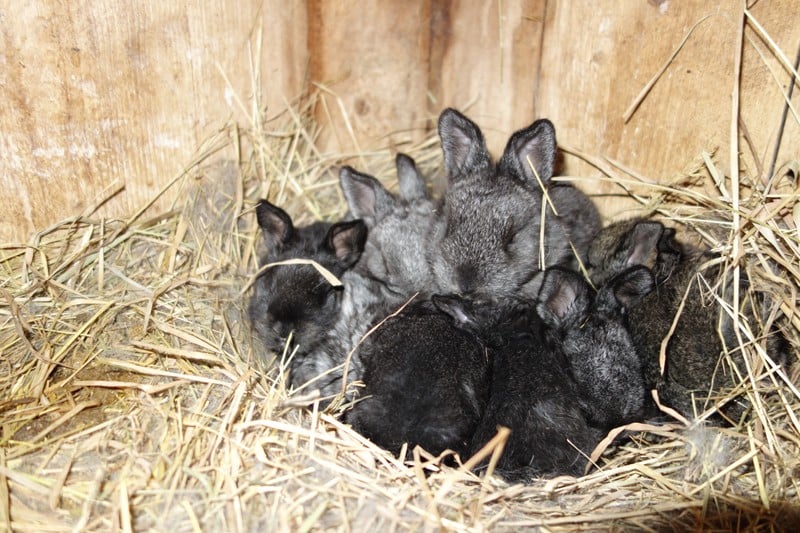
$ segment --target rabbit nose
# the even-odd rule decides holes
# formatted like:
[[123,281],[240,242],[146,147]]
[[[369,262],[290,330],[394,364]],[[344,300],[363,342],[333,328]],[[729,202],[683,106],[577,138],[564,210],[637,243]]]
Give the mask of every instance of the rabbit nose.
[[464,295],[468,295],[474,292],[476,288],[477,269],[474,265],[468,264],[462,264],[455,269],[456,279],[456,284],[459,290],[459,294]]

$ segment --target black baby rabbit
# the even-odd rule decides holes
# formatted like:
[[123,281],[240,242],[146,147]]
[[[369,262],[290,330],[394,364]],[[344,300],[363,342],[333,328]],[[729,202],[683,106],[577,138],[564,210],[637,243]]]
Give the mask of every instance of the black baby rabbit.
[[[316,223],[304,228],[294,228],[290,217],[281,209],[263,200],[256,208],[257,218],[267,242],[268,252],[262,261],[268,263],[297,258],[313,260],[339,278],[343,285],[335,288],[312,266],[307,264],[283,265],[270,268],[258,278],[250,304],[249,313],[255,332],[272,351],[281,351],[289,333],[293,333],[293,347],[297,349],[291,354],[289,381],[293,387],[319,390],[322,397],[327,399],[343,389],[342,376],[347,355],[384,304],[377,284],[351,271],[363,251],[367,236],[366,225],[360,220],[332,224]],[[360,378],[360,366],[355,359],[348,367],[348,381],[354,381]]]
[[430,301],[422,300],[410,303],[400,314],[388,318],[361,343],[358,351],[363,367],[364,388],[360,399],[347,414],[347,420],[355,429],[384,448],[397,452],[404,443],[408,443],[410,449],[417,445],[436,455],[449,448],[463,455],[485,408],[488,397],[490,363],[483,345],[473,333],[457,327],[449,316],[440,312]]
[[534,478],[567,474],[581,474],[587,462],[586,458],[602,436],[602,432],[590,426],[576,400],[578,393],[563,352],[547,338],[544,325],[529,302],[508,302],[502,307],[473,302],[454,296],[446,297],[434,296],[433,300],[439,309],[450,315],[459,326],[478,335],[487,346],[491,364],[491,383],[489,401],[470,443],[470,454],[476,453],[496,434],[498,425],[508,427],[511,432],[497,466],[498,473],[510,481],[530,481]]
[[640,360],[626,327],[625,310],[654,288],[653,274],[645,267],[631,267],[610,280],[595,293],[586,281],[577,273],[558,267],[550,268],[545,272],[537,304],[537,312],[550,329],[549,333],[564,353],[579,391],[578,401],[592,426],[605,430],[644,418],[646,394]]
[[[478,293],[499,298],[522,294],[534,299],[538,290],[538,272],[547,266],[571,263],[574,258],[569,242],[573,233],[578,246],[585,246],[595,228],[584,228],[583,224],[596,225],[599,220],[591,202],[568,184],[552,195],[567,216],[556,216],[543,198],[543,189],[550,184],[557,153],[554,127],[550,121],[542,119],[512,135],[499,162],[495,164],[488,153],[483,135],[478,126],[456,110],[447,109],[440,116],[439,129],[448,184],[443,200],[442,217],[433,227],[427,252],[439,292],[466,294]],[[571,207],[578,204],[587,216],[576,217]]]
[[397,154],[396,162],[400,192],[399,198],[388,192],[380,182],[373,177],[356,171],[350,167],[343,167],[340,172],[340,183],[352,215],[363,220],[370,229],[364,252],[356,268],[357,272],[382,282],[386,289],[386,298],[402,300],[418,291],[425,292],[431,288],[432,276],[425,254],[426,237],[435,214],[435,205],[428,196],[425,183],[411,158],[403,154]]
[[[589,250],[589,272],[593,281],[599,282],[615,275],[622,269],[638,264],[649,267],[655,275],[656,288],[631,307],[629,315],[630,334],[642,359],[646,386],[657,389],[662,403],[687,416],[696,414],[694,399],[702,401],[712,392],[733,386],[740,381],[737,372],[746,372],[742,354],[736,339],[733,322],[714,295],[729,303],[734,289],[733,281],[719,264],[715,255],[680,243],[675,239],[675,232],[658,222],[641,219],[634,219],[612,224],[602,231]],[[659,362],[662,340],[668,336],[674,320],[679,311],[680,317],[667,345],[665,374],[661,376]],[[722,411],[734,419],[740,416],[742,408],[737,402],[733,402]],[[740,287],[743,302],[747,302],[746,280],[742,279]],[[732,368],[722,359],[727,350],[736,368]],[[749,306],[744,312],[752,314],[753,307]]]
[[[277,266],[266,270],[256,281],[249,307],[249,315],[255,332],[270,351],[281,352],[289,335],[293,332],[294,345],[306,350],[331,328],[338,314],[343,287],[335,287],[326,281],[314,267],[306,264]],[[257,220],[266,241],[267,252],[261,259],[261,264],[273,263],[298,258],[314,260],[338,277],[355,264],[366,239],[366,226],[359,221],[334,224],[319,222],[297,229],[285,211],[263,199],[256,207]]]

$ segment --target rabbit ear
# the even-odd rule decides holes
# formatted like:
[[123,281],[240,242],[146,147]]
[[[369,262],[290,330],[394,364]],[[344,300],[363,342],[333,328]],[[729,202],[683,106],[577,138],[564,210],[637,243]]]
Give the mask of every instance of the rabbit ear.
[[292,238],[294,231],[292,221],[288,214],[280,208],[270,203],[266,200],[261,200],[256,208],[256,213],[258,224],[262,229],[270,249],[285,244]]
[[340,171],[340,184],[353,216],[370,220],[372,222],[383,217],[391,211],[395,205],[396,201],[377,179],[369,175],[358,172],[351,167],[345,166]]
[[356,263],[360,257],[363,251],[367,235],[367,230],[366,226],[362,220],[351,221],[334,224],[329,230],[326,236],[325,245],[328,250],[335,255],[343,268],[347,269]]
[[509,140],[500,162],[500,169],[526,182],[538,186],[539,180],[543,184],[547,183],[553,175],[557,151],[555,129],[552,123],[546,119],[541,119],[536,121],[530,126],[513,134]]
[[482,132],[475,123],[454,109],[448,108],[439,116],[438,129],[444,156],[445,169],[449,179],[489,168],[491,161]]
[[591,298],[590,287],[577,273],[562,268],[554,267],[545,271],[538,298],[537,312],[542,320],[549,326],[559,329],[564,328],[577,323],[585,318],[588,312]]
[[425,183],[418,171],[414,160],[406,154],[398,153],[396,157],[396,165],[398,177],[400,197],[407,201],[425,198],[427,196]]
[[431,297],[432,304],[441,312],[451,317],[459,327],[477,328],[477,324],[467,303],[459,297],[454,295],[440,295],[436,294]]
[[635,304],[644,296],[650,293],[655,287],[655,279],[651,270],[643,266],[634,266],[611,279],[598,293],[598,306],[607,310],[620,309],[628,309]]
[[641,221],[636,224],[625,241],[623,251],[626,256],[626,266],[630,267],[638,265],[645,266],[652,269],[656,266],[659,250],[659,243],[665,230],[664,226],[661,223],[653,221]]

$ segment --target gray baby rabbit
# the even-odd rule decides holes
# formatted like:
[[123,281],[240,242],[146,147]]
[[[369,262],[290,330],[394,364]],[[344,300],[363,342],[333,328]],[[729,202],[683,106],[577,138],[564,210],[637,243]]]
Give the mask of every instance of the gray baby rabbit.
[[[471,294],[476,292],[500,298],[522,294],[534,299],[538,288],[540,267],[569,263],[573,260],[567,221],[576,214],[570,209],[576,196],[564,189],[553,195],[567,215],[556,217],[550,207],[544,207],[542,188],[548,186],[553,173],[556,156],[556,143],[554,127],[550,121],[542,119],[512,135],[499,162],[495,164],[488,153],[483,135],[478,126],[456,110],[447,109],[440,116],[439,129],[448,184],[443,200],[442,217],[433,227],[427,252],[438,290],[445,293]],[[589,239],[581,236],[579,245]],[[573,233],[578,234],[580,229],[576,226]]]
[[358,350],[363,370],[364,387],[362,397],[347,414],[347,420],[354,428],[377,444],[394,452],[398,451],[404,442],[412,449],[416,444],[436,455],[448,449],[464,454],[488,400],[490,362],[482,343],[473,333],[457,327],[449,316],[439,311],[431,301],[422,300],[411,303],[399,314],[386,320],[362,342]]
[[427,194],[425,183],[417,170],[413,159],[403,154],[398,154],[396,160],[400,193],[399,199],[387,191],[380,182],[373,177],[356,171],[350,167],[343,167],[340,172],[340,183],[352,215],[365,221],[369,232],[364,252],[356,268],[357,272],[383,282],[389,299],[403,300],[417,291],[426,292],[432,287],[432,276],[425,254],[426,237],[435,215],[435,206]]
[[[710,292],[717,291],[725,301],[730,301],[734,283],[717,264],[702,268],[704,263],[716,257],[712,254],[680,243],[675,239],[675,232],[658,222],[640,219],[614,223],[603,230],[589,250],[589,272],[593,281],[599,282],[617,274],[619,270],[636,264],[647,266],[655,274],[656,288],[631,306],[628,318],[631,336],[642,359],[647,389],[657,388],[661,402],[690,417],[696,412],[694,400],[703,401],[711,392],[735,385],[739,380],[735,372],[722,361],[723,351],[728,350],[734,363],[740,372],[746,371],[731,320]],[[664,377],[660,375],[659,358],[662,341],[668,334],[682,301],[684,307],[666,349],[666,365]],[[741,416],[742,406],[734,402],[722,411],[732,418]],[[743,278],[740,290],[745,297],[747,282]]]
[[646,396],[641,363],[625,324],[625,310],[655,287],[653,275],[645,266],[635,266],[610,279],[596,294],[582,277],[576,273],[559,267],[552,267],[545,272],[538,299],[537,312],[544,322],[551,328],[549,332],[563,351],[579,391],[578,400],[591,425],[605,430],[644,418]]
[[568,362],[559,346],[547,337],[544,325],[528,302],[507,300],[502,307],[466,300],[456,296],[434,296],[433,301],[438,308],[452,317],[459,326],[478,335],[487,346],[492,367],[489,401],[470,443],[470,454],[477,453],[495,434],[499,425],[510,428],[511,432],[497,466],[497,472],[507,480],[529,482],[535,478],[567,474],[580,475],[587,462],[586,458],[603,434],[589,425],[582,410],[576,401],[578,390],[570,374]]
[[[286,265],[267,269],[256,281],[249,306],[249,315],[256,334],[269,350],[281,352],[290,333],[294,332],[294,344],[306,350],[331,328],[338,313],[342,292],[341,287],[335,287],[326,281],[312,265]],[[355,264],[366,237],[366,226],[359,221],[336,224],[317,222],[303,228],[295,228],[289,214],[263,199],[256,207],[257,219],[266,242],[267,252],[261,259],[261,265],[293,258],[313,259],[339,277]]]

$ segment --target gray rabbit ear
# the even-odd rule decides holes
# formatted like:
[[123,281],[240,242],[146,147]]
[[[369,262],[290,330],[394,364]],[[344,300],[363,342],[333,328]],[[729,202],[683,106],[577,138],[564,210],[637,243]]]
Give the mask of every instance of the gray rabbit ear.
[[664,232],[665,228],[661,223],[653,221],[641,221],[636,224],[628,236],[624,245],[624,251],[626,258],[625,266],[630,267],[640,265],[645,266],[651,269],[655,267],[658,259],[659,251],[659,243]]
[[650,293],[656,287],[656,280],[649,268],[641,266],[635,266],[616,276],[603,287],[598,294],[598,299],[604,299],[612,295],[617,304],[624,309],[629,309],[637,303],[644,296]]
[[406,201],[410,201],[425,198],[427,195],[426,186],[424,180],[418,171],[414,159],[403,153],[398,153],[396,157],[396,165],[398,178],[400,197]]
[[451,317],[459,327],[476,328],[477,324],[467,303],[460,297],[453,295],[440,295],[436,294],[431,297],[432,304],[441,312]]
[[367,236],[367,228],[362,220],[351,221],[334,224],[329,230],[326,236],[325,245],[329,252],[333,253],[339,261],[341,266],[346,269],[354,265],[360,257],[363,251]]
[[[508,143],[500,162],[501,170],[510,173],[514,176],[537,187],[540,180],[543,185],[547,183],[553,175],[557,151],[557,146],[554,126],[548,119],[541,119],[536,121],[530,126],[513,134]],[[535,167],[535,173],[531,166]]]
[[557,329],[565,328],[578,323],[587,316],[591,300],[591,289],[581,276],[574,272],[562,268],[554,267],[545,271],[538,298],[537,311],[540,317],[547,325]]
[[270,203],[266,200],[261,200],[256,208],[256,216],[259,225],[262,229],[269,248],[284,245],[291,239],[294,233],[294,228],[290,216],[282,209]]
[[351,212],[354,217],[366,219],[371,223],[382,218],[394,208],[396,201],[377,179],[369,175],[358,172],[351,167],[345,166],[340,171],[340,184]]
[[445,169],[449,179],[476,172],[490,167],[491,160],[487,150],[484,137],[477,125],[459,112],[449,107],[439,116],[438,129],[444,156]]

